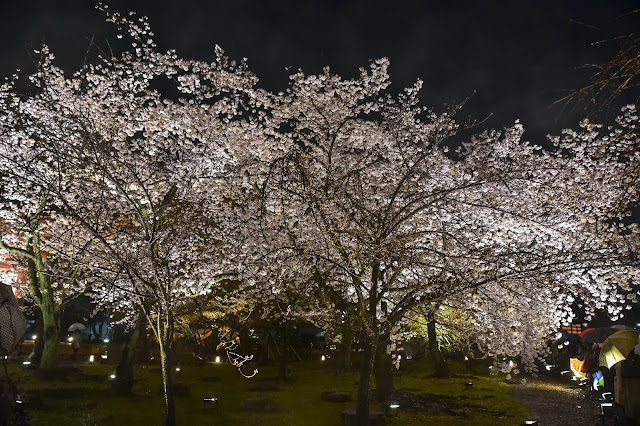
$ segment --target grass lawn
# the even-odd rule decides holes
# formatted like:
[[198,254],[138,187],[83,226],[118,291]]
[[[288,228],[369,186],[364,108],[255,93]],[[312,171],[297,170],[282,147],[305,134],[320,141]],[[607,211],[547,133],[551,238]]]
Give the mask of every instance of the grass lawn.
[[[230,364],[183,364],[173,378],[178,385],[176,401],[177,424],[182,425],[258,425],[331,426],[340,424],[341,412],[355,407],[355,402],[325,402],[320,399],[321,393],[332,389],[349,392],[355,399],[358,374],[336,371],[331,364],[318,361],[293,364],[293,379],[274,391],[249,391],[250,387],[277,377],[277,371],[272,367],[260,367],[258,375],[251,379],[243,378]],[[9,372],[16,381],[22,398],[28,402],[29,417],[33,426],[88,425],[160,425],[164,423],[164,412],[159,367],[155,365],[137,367],[133,396],[125,398],[112,397],[109,393],[109,376],[113,371],[113,365],[79,363],[80,372],[59,377],[41,377],[19,364],[8,364]],[[403,369],[395,384],[409,400],[419,400],[421,409],[412,409],[402,403],[397,417],[388,419],[388,424],[393,426],[410,425],[514,425],[522,423],[528,414],[525,406],[510,395],[510,387],[501,376],[465,375],[458,369],[460,374],[448,379],[431,378],[432,368],[426,362],[416,362]],[[240,406],[243,399],[265,397],[275,399],[282,409],[276,412],[266,413],[243,411]],[[219,398],[219,408],[203,407],[203,398]],[[381,410],[380,406],[372,401],[371,410]],[[473,381],[472,389],[465,389],[465,383]],[[245,371],[252,371],[254,366],[249,366]]]

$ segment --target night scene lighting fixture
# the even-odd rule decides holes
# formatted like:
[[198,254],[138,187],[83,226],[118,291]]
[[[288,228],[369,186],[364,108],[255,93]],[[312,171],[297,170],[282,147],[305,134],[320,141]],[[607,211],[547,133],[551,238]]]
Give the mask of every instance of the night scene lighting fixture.
[[24,360],[23,365],[29,365],[32,363],[29,361],[25,361]]
[[215,363],[221,363],[221,359],[220,356],[216,356],[215,361]]
[[35,334],[33,335],[32,336],[32,340],[36,340],[37,339],[37,335]]
[[526,420],[524,424],[525,425],[536,425],[539,423],[535,420]]
[[73,341],[73,337],[71,336],[69,336],[67,340],[69,341],[67,342],[72,342]]
[[96,360],[95,359],[94,355],[90,355],[89,360],[90,363],[92,363]]
[[179,372],[181,370],[179,366],[177,367],[176,368],[176,372]]
[[106,337],[103,341],[105,342],[103,343],[108,343],[111,341],[107,338]]
[[106,354],[102,354],[101,357],[101,359],[106,360],[108,357],[108,355]]
[[114,373],[109,376],[110,379],[114,379],[116,378],[116,374]]
[[324,355],[321,356],[321,361],[325,361],[326,360],[326,356]]

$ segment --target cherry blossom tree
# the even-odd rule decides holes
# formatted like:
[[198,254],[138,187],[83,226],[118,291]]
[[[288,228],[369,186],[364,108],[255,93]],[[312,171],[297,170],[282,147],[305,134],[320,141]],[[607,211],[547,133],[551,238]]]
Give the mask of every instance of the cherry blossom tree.
[[[168,425],[175,424],[169,356],[173,338],[175,308],[185,299],[208,292],[219,278],[233,271],[233,255],[228,250],[228,233],[234,228],[225,224],[224,178],[231,171],[232,159],[226,147],[244,136],[243,120],[235,120],[243,111],[238,94],[250,89],[256,81],[242,63],[231,63],[218,49],[216,62],[208,63],[181,60],[174,52],[156,53],[149,25],[144,17],[137,21],[110,13],[109,17],[132,39],[133,51],[123,53],[120,58],[99,58],[98,63],[90,63],[69,78],[53,64],[54,57],[45,46],[42,51],[37,73],[30,77],[35,94],[19,101],[18,121],[8,124],[14,131],[24,123],[24,132],[45,146],[54,163],[64,165],[46,186],[40,184],[39,191],[48,191],[67,220],[79,225],[94,241],[91,247],[91,272],[104,283],[95,291],[110,299],[111,308],[132,312],[144,312],[159,344]],[[162,89],[169,81],[178,91],[177,99],[167,96]],[[12,92],[12,86],[5,86],[5,92]],[[159,80],[160,90],[152,85]],[[28,147],[38,152],[37,145]]]
[[[342,294],[356,305],[368,338],[358,392],[357,424],[367,424],[369,381],[380,340],[417,304],[452,300],[451,306],[476,312],[475,323],[498,328],[481,343],[491,353],[519,354],[532,362],[537,343],[561,321],[571,320],[570,302],[579,295],[588,297],[583,303],[597,305],[606,300],[613,315],[621,310],[622,296],[617,291],[618,286],[628,287],[630,248],[612,225],[596,220],[597,213],[605,210],[610,198],[595,203],[595,186],[576,189],[587,177],[580,173],[581,154],[563,158],[562,153],[545,151],[521,140],[523,129],[519,123],[501,132],[487,132],[466,143],[455,153],[448,152],[450,141],[456,134],[457,125],[449,113],[435,114],[418,105],[420,82],[395,98],[384,91],[389,84],[386,60],[378,60],[356,80],[343,80],[327,71],[318,76],[293,75],[290,89],[282,95],[267,95],[260,101],[269,108],[264,121],[271,128],[268,148],[263,149],[263,175],[257,177],[262,199],[260,218],[265,247],[274,260],[265,264],[262,272],[268,276],[279,268],[277,259],[285,253],[306,259],[305,265],[316,265],[298,273],[310,274],[314,267],[326,274],[322,282],[343,290]],[[495,312],[501,321],[493,321]],[[591,195],[592,202],[582,196]]]
[[43,369],[55,366],[57,350],[61,335],[61,321],[65,306],[88,289],[89,277],[88,256],[94,239],[81,225],[60,213],[60,204],[56,202],[55,191],[60,175],[66,172],[66,165],[59,162],[55,152],[40,135],[32,132],[32,121],[22,113],[23,104],[18,96],[14,79],[0,87],[0,188],[0,221],[3,230],[0,240],[0,247],[16,259],[16,267],[26,271],[27,282],[7,283],[21,286],[23,296],[33,301],[39,310],[38,321],[39,336],[35,348],[35,359]]

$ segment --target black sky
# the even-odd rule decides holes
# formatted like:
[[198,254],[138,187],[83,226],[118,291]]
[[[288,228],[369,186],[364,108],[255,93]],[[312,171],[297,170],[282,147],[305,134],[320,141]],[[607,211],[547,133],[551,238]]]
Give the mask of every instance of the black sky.
[[[159,45],[163,49],[174,48],[184,57],[204,59],[212,58],[214,45],[219,44],[233,59],[248,58],[250,67],[260,78],[262,87],[274,90],[285,89],[291,70],[301,68],[308,73],[318,72],[326,65],[345,77],[356,75],[360,66],[366,66],[372,58],[387,57],[391,60],[391,79],[396,90],[409,85],[419,78],[425,81],[422,98],[426,105],[440,108],[445,104],[458,103],[475,93],[462,112],[463,120],[468,116],[478,120],[494,114],[481,128],[509,126],[519,117],[524,124],[527,138],[537,141],[567,125],[575,126],[580,117],[551,104],[567,91],[584,84],[589,73],[581,65],[606,61],[617,50],[616,42],[592,44],[640,29],[640,13],[629,13],[640,7],[638,0],[494,1],[357,1],[337,0],[291,1],[259,0],[207,1],[183,0],[174,2],[107,0],[112,10],[124,12],[134,10],[149,17]],[[23,0],[19,2],[0,2],[0,75],[7,76],[19,68],[29,68],[29,51],[46,41],[58,58],[58,64],[71,72],[83,63],[91,38],[100,46],[117,45],[115,30],[94,7],[94,0]]]

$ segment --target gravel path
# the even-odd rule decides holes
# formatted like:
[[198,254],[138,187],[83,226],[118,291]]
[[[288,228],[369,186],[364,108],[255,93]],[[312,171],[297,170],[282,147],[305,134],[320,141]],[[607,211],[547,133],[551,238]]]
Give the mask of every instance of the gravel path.
[[512,392],[515,397],[523,401],[530,409],[533,418],[542,426],[564,426],[583,425],[587,426],[600,425],[602,420],[598,419],[599,403],[596,395],[580,389],[572,383],[563,382],[558,379],[540,377],[533,379],[529,379],[528,383],[514,385]]

